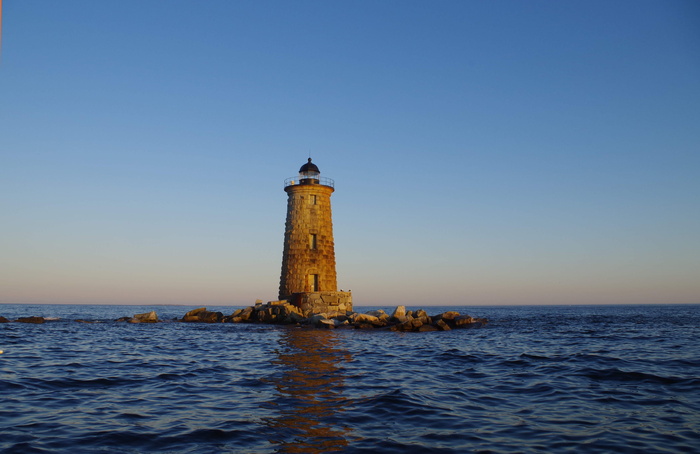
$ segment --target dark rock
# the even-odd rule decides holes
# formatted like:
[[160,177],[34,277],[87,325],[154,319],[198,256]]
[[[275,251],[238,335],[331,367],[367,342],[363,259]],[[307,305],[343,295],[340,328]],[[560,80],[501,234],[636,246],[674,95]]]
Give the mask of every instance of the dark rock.
[[428,315],[426,311],[421,309],[418,309],[413,315],[414,318],[417,318],[428,317]]
[[2,316],[0,316],[0,323],[8,323],[11,321],[6,318]]
[[223,318],[223,313],[219,312],[207,311],[199,314],[200,322],[207,323],[220,323]]
[[372,324],[368,323],[359,323],[354,326],[358,329],[370,330],[375,328]]
[[470,324],[474,322],[473,318],[467,315],[461,315],[454,318],[455,325],[459,327],[465,325]]
[[243,309],[243,310],[238,316],[240,317],[243,322],[251,321],[251,317],[253,313],[254,309],[253,307],[247,307]]
[[449,311],[442,314],[441,313],[441,318],[444,320],[454,320],[456,316],[457,317],[460,316],[459,312],[453,311]]
[[117,322],[127,322],[131,320],[131,317],[121,317],[121,318],[114,320]]
[[292,312],[288,314],[284,320],[284,322],[288,324],[303,323],[307,319],[300,314],[295,312]]
[[[245,309],[236,309],[231,315],[227,316],[223,316],[221,320],[222,323],[240,323],[244,321],[241,315],[242,315]],[[249,316],[250,312],[248,312]]]
[[435,326],[439,329],[445,331],[451,330],[450,326],[443,320],[441,319],[435,322]]
[[20,323],[24,323],[39,324],[45,323],[45,319],[42,317],[33,316],[31,317],[22,317],[17,319],[16,321]]
[[205,307],[188,311],[182,319],[183,322],[215,323],[221,322],[224,318],[223,313],[219,312],[208,311]]
[[412,331],[414,328],[413,323],[413,319],[411,319],[407,321],[403,323],[402,323],[392,326],[392,330],[397,331]]
[[322,328],[330,329],[335,328],[335,323],[333,320],[329,319],[322,319],[317,322],[316,326]]
[[354,324],[355,323],[374,324],[375,322],[379,322],[379,318],[373,315],[367,314],[355,314],[355,316],[350,318]]
[[344,322],[336,325],[336,329],[357,329],[357,327],[347,322]]
[[207,311],[206,307],[202,307],[190,311],[185,314],[182,319],[183,322],[198,322],[199,320],[199,314]]
[[365,314],[379,318],[380,318],[385,315],[387,315],[384,311],[380,309],[380,310],[367,311]]
[[338,316],[340,317],[335,317],[332,319],[334,323],[336,328],[339,327],[346,327],[350,326],[350,323],[345,316]]
[[255,308],[255,316],[257,321],[263,323],[271,323],[275,321],[275,315],[271,307],[267,307]]
[[310,324],[315,325],[319,324],[321,320],[326,320],[327,318],[327,314],[323,313],[319,313],[321,314],[315,314],[311,316],[307,319]]

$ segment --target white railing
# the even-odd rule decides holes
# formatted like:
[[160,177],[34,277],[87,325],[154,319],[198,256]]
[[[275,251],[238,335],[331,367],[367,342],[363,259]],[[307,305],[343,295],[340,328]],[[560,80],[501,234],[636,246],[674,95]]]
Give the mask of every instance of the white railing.
[[318,184],[328,186],[334,189],[334,180],[326,177],[322,177],[318,176],[315,177],[301,176],[286,178],[284,182],[284,188],[295,185]]

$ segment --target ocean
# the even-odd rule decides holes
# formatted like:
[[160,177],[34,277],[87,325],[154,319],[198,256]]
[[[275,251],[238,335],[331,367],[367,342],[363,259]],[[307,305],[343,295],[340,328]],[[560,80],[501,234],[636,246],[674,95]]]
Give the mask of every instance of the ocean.
[[[486,327],[442,332],[413,333],[355,330],[311,330],[280,326],[241,324],[189,324],[170,321],[156,324],[116,323],[117,318],[155,310],[162,321],[181,317],[194,306],[0,305],[0,315],[10,319],[33,315],[57,318],[44,324],[0,323],[0,453],[329,453],[559,453],[657,453],[700,452],[700,305],[539,306],[423,307],[430,315],[452,310],[491,320]],[[358,312],[380,308],[390,312],[392,307],[355,307]],[[229,314],[237,307],[208,307]],[[100,323],[78,323],[77,318]]]

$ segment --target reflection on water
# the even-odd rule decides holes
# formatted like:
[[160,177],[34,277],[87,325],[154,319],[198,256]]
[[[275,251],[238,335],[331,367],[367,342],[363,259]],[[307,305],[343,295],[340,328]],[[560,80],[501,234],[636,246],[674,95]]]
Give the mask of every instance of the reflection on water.
[[351,355],[341,347],[337,333],[331,331],[296,329],[290,329],[285,332],[280,339],[277,359],[272,362],[282,371],[275,384],[277,394],[270,406],[276,410],[278,416],[266,421],[268,427],[272,429],[269,441],[278,446],[277,451],[283,453],[309,453],[337,451],[347,446],[351,428],[343,426],[342,415],[345,400],[341,392],[344,384],[343,364],[351,360]]

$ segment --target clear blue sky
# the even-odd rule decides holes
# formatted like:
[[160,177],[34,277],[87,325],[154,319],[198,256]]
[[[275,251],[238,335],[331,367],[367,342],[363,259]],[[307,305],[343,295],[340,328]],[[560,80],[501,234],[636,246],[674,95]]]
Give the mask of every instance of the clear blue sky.
[[339,288],[352,289],[356,305],[700,303],[700,3],[696,1],[364,1],[4,0],[0,78],[0,302],[233,304],[275,299],[279,283],[286,203],[282,180],[295,174],[310,153],[323,175],[336,180],[333,207]]

